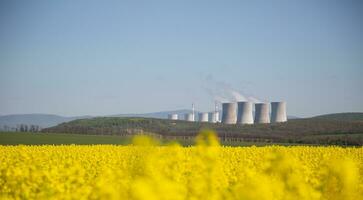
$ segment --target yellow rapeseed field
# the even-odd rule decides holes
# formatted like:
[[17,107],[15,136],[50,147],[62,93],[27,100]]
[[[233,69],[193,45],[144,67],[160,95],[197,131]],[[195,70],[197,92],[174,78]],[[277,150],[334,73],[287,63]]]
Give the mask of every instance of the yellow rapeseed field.
[[249,199],[265,200],[278,199],[363,199],[363,148],[321,147],[305,147],[301,146],[293,147],[272,146],[260,147],[220,147],[214,135],[205,132],[197,140],[198,145],[191,147],[182,147],[178,145],[160,146],[155,146],[151,140],[143,137],[135,138],[134,145],[126,146],[107,145],[21,146],[0,146],[0,199],[148,199]]

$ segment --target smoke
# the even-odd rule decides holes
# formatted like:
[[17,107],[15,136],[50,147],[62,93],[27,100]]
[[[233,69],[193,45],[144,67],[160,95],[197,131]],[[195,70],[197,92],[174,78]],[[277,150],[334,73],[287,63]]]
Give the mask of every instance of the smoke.
[[227,83],[222,81],[218,81],[216,80],[211,76],[207,76],[205,80],[205,85],[203,86],[206,92],[213,98],[215,102],[221,103],[228,102],[249,101],[255,103],[257,103],[266,102],[254,96],[245,94],[244,92],[240,91],[237,90]]
[[249,96],[248,99],[250,102],[257,103],[266,103],[267,101],[266,100],[262,100],[252,96]]

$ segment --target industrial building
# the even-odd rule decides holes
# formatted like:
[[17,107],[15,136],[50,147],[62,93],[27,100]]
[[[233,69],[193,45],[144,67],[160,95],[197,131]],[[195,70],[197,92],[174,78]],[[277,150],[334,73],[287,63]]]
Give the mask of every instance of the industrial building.
[[168,119],[174,120],[178,120],[178,114],[169,114],[168,117]]
[[222,106],[222,123],[227,124],[236,124],[237,118],[237,103],[223,103]]
[[271,102],[271,123],[278,123],[285,122],[287,121],[286,106],[286,102]]
[[217,111],[213,111],[215,112],[209,112],[209,116],[208,117],[210,118],[207,120],[211,123],[215,123],[219,122],[219,112]]
[[198,118],[200,122],[208,122],[209,117],[208,119],[209,113],[207,112],[203,112],[198,114]]
[[252,124],[254,123],[253,114],[253,103],[251,102],[238,102],[237,120],[237,123],[240,124]]
[[192,113],[185,113],[184,116],[184,120],[192,122],[194,121],[194,114]]
[[255,105],[255,116],[254,123],[257,124],[266,123],[270,123],[270,108],[268,103],[258,103],[256,104]]

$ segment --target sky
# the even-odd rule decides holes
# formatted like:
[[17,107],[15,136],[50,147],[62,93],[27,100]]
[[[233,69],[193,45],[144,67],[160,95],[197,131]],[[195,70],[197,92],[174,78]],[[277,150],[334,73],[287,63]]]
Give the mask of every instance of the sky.
[[205,111],[214,110],[214,101],[226,98],[226,91],[238,92],[246,97],[267,101],[286,101],[288,114],[303,117],[339,112],[363,112],[363,1],[344,0],[282,0],[270,1],[250,0],[246,1],[238,0],[203,1],[199,0],[107,1],[78,0],[38,1],[1,0],[0,5],[0,115],[28,113],[44,113],[68,116],[89,115],[105,115],[127,113],[139,113],[190,108],[194,102],[197,110]]

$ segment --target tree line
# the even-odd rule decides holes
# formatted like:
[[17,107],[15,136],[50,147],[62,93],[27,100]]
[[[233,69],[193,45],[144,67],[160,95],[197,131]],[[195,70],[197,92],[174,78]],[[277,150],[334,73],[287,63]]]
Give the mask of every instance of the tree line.
[[38,125],[28,124],[19,124],[15,126],[13,126],[3,125],[0,129],[1,131],[18,132],[39,132],[43,129]]

